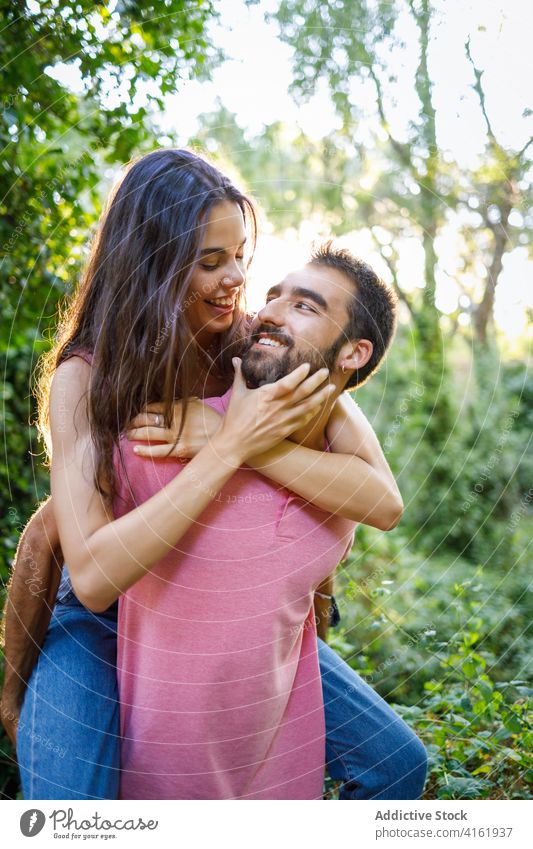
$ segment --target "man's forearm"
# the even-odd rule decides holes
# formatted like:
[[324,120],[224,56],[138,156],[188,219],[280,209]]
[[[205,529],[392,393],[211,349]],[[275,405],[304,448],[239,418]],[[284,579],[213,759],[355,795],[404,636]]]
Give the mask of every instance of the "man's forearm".
[[52,506],[49,500],[32,516],[21,537],[16,553],[5,607],[2,634],[5,660],[4,679],[2,694],[2,720],[12,740],[26,684],[37,658],[47,630],[59,583],[62,560]]

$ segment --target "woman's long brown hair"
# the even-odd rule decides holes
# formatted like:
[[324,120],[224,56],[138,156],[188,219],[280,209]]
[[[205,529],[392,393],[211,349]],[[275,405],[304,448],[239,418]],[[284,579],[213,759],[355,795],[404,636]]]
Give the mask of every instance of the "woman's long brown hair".
[[182,398],[185,409],[200,370],[214,363],[223,374],[231,375],[231,358],[239,349],[245,330],[245,315],[241,296],[231,328],[219,337],[210,361],[198,349],[186,318],[187,292],[210,210],[216,204],[226,200],[238,204],[252,230],[252,246],[256,237],[256,218],[252,202],[210,163],[190,151],[165,149],[152,152],[130,165],[112,194],[100,222],[82,280],[61,321],[54,346],[41,360],[36,390],[38,401],[38,428],[49,447],[49,392],[54,372],[61,363],[80,348],[92,353],[93,360],[87,401],[91,432],[96,451],[95,483],[99,492],[112,498],[116,491],[116,478],[113,468],[113,449],[126,426],[148,403],[163,402],[167,427],[171,421],[173,400]]

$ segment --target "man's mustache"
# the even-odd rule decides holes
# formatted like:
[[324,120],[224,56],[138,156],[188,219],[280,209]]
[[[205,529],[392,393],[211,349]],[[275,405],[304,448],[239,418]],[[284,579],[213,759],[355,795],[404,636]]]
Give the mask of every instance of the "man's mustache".
[[259,339],[262,333],[273,338],[277,339],[289,348],[294,347],[294,340],[281,330],[267,325],[261,325],[250,335],[248,345],[251,345]]

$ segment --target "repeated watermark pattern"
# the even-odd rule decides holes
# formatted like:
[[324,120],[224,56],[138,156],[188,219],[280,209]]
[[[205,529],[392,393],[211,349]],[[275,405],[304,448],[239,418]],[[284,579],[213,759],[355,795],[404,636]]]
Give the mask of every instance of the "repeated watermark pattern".
[[412,405],[421,401],[425,393],[425,385],[422,383],[414,383],[406,396],[400,402],[398,410],[386,435],[383,444],[383,448],[385,452],[391,450],[402,427],[408,420],[411,414]]
[[[403,646],[375,668],[371,674],[365,675],[365,679],[368,684],[375,682],[381,679],[389,668],[395,664],[400,660],[414,647],[420,643],[436,637],[437,631],[434,623],[430,622],[413,635],[408,635],[409,639]],[[344,690],[345,695],[349,695],[353,693],[357,690],[357,684],[354,684]]]
[[503,449],[508,440],[515,421],[521,411],[518,407],[510,412],[508,416],[505,420],[496,445],[485,463],[477,481],[465,500],[461,507],[461,513],[466,513],[479,495],[483,493],[486,483],[490,478],[492,472],[499,461],[500,461]]
[[[104,150],[106,146],[104,142],[93,141],[89,146],[89,149],[84,151],[80,156],[74,159],[58,171],[56,175],[45,183],[39,192],[36,192],[33,197],[35,204],[45,201],[48,196],[52,193],[58,194],[58,200],[60,196],[59,191],[77,166],[93,162],[94,154],[100,150]],[[17,243],[19,239],[24,233],[29,223],[35,216],[34,210],[29,210],[20,217],[18,225],[12,232],[10,238],[2,245],[1,249],[2,253],[7,254],[11,252]]]
[[42,734],[37,733],[33,728],[26,723],[20,720],[20,716],[2,705],[1,713],[2,721],[13,723],[16,728],[18,737],[22,734],[33,743],[45,748],[52,752],[60,758],[63,759],[68,751],[66,747],[59,746],[54,740]]
[[[43,579],[40,567],[35,557],[31,544],[25,539],[21,545],[18,557],[21,564],[21,569],[29,575],[25,580],[25,584],[28,588],[31,595],[36,596],[40,595],[45,591],[43,586]],[[8,510],[8,514],[14,521],[18,523],[14,528],[17,534],[22,534],[25,526],[20,521],[20,517],[16,508],[10,506]]]
[[524,514],[526,513],[527,509],[533,500],[533,487],[531,487],[523,497],[517,509],[511,513],[510,519],[507,525],[507,531],[511,531],[515,530]]

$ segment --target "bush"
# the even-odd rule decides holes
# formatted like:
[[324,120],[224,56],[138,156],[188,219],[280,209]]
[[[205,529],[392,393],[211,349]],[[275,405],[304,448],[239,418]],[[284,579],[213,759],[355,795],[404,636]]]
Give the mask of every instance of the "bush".
[[[429,749],[430,769],[426,798],[531,798],[533,775],[532,749],[533,691],[523,677],[532,649],[531,626],[533,607],[526,569],[511,567],[504,573],[490,566],[482,569],[454,556],[425,558],[414,554],[399,529],[385,536],[361,526],[352,555],[339,572],[338,599],[343,624],[330,643],[410,723]],[[531,528],[524,527],[523,533],[530,536]]]

